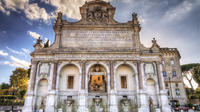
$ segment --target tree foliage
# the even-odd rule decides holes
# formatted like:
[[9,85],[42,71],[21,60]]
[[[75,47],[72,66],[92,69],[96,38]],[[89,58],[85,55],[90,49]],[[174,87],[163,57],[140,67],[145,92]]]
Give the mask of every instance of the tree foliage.
[[[181,66],[182,72],[189,71],[191,71],[193,79],[200,85],[200,64],[198,63],[192,63],[194,64],[189,64],[183,65]],[[195,90],[194,90],[190,88],[186,88],[186,91],[189,99],[200,99],[200,87],[199,87]]]
[[10,77],[10,84],[4,83],[2,83],[0,87],[1,87],[0,90],[0,105],[8,106],[11,105],[23,105],[24,100],[26,91],[27,91],[29,77],[30,75],[30,68],[26,70],[27,69],[21,68],[16,68],[12,73],[12,75]]
[[29,77],[28,79],[28,70],[26,70],[23,68],[16,68],[13,72],[11,76],[10,77],[10,82],[11,86],[19,89],[23,88],[27,89],[27,85]]
[[2,83],[0,86],[0,89],[9,89],[10,88],[10,84],[6,83]]

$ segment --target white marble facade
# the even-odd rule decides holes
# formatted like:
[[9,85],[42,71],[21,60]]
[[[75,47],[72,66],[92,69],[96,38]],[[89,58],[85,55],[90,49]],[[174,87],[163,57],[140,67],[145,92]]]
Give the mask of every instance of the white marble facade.
[[100,0],[86,2],[80,9],[82,19],[78,22],[74,23],[70,23],[66,20],[62,20],[62,14],[59,13],[54,27],[55,35],[55,41],[49,48],[43,48],[39,39],[35,45],[34,44],[35,49],[33,53],[31,53],[32,58],[31,75],[23,112],[34,112],[38,111],[51,112],[130,112],[170,112],[170,109],[168,101],[167,90],[165,89],[164,78],[162,74],[162,63],[163,55],[160,51],[160,48],[154,40],[151,48],[145,48],[140,42],[140,38],[139,33],[141,29],[136,14],[133,14],[133,20],[126,23],[118,23],[113,18],[115,8],[108,3]]

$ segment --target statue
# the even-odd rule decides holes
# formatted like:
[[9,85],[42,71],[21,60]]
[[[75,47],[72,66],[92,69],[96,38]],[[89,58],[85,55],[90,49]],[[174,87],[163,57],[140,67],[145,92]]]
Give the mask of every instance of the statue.
[[68,99],[63,102],[65,102],[64,111],[65,112],[73,112],[73,102],[75,102],[71,99]]
[[150,112],[155,112],[154,107],[153,101],[151,97],[149,99],[149,104]]
[[39,108],[40,111],[44,112],[45,107],[46,103],[46,97],[43,97],[41,103],[40,107]]
[[95,98],[93,98],[93,104],[94,104],[92,108],[93,108],[92,111],[93,112],[104,112],[103,103],[101,98],[97,97]]
[[120,101],[121,109],[122,112],[131,112],[129,111],[130,109],[130,99],[129,99],[126,97],[124,98]]

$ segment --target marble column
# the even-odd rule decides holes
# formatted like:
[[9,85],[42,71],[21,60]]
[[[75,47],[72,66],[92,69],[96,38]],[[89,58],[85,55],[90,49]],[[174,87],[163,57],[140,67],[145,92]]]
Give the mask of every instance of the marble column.
[[86,61],[82,61],[82,67],[81,80],[80,79],[81,83],[81,89],[79,91],[78,95],[78,99],[79,103],[78,112],[88,112],[88,109],[86,104],[87,100],[87,90],[85,90],[86,86],[85,88],[85,82],[86,78],[85,80],[86,76]]
[[115,62],[111,61],[110,62],[110,89],[112,89],[113,91],[114,87],[114,74],[113,63]]
[[57,68],[58,62],[54,62],[53,73],[52,87],[51,89],[54,90],[56,90],[56,86],[57,76]]
[[82,71],[81,84],[81,89],[85,89],[85,82],[86,68],[86,61],[83,61],[82,64]]
[[51,89],[48,93],[47,99],[46,102],[46,106],[45,111],[48,112],[55,112],[56,111],[55,107],[56,101],[56,87],[57,73],[57,66],[58,62],[56,61],[52,64],[50,64],[54,66],[51,66],[51,71],[50,69],[51,73],[48,73],[52,75],[49,77],[53,79],[51,81],[52,85],[51,83]]
[[162,77],[162,74],[160,68],[160,62],[155,62],[156,66],[157,73],[159,86],[159,89],[161,90],[165,89],[164,88]]
[[162,69],[163,67],[161,63],[159,62],[155,62],[157,63],[158,71],[160,71],[159,75],[158,73],[159,80],[159,82],[160,80],[159,85],[161,85],[160,90],[160,100],[161,108],[162,112],[170,112],[171,111],[170,108],[168,101],[168,96],[167,91],[169,90],[165,89],[164,77],[163,79],[162,73]]
[[148,101],[147,92],[144,88],[144,86],[143,82],[144,78],[143,79],[144,75],[144,67],[143,69],[144,66],[141,61],[137,61],[137,68],[138,72],[139,86],[139,101],[140,99],[138,106],[139,104],[138,112],[149,112],[149,108]]
[[141,71],[141,61],[137,61],[137,68],[139,80],[139,89],[143,89],[143,79]]
[[25,101],[24,106],[22,110],[22,112],[33,112],[34,110],[33,111],[34,107],[33,109],[34,105],[33,101],[34,95],[35,83],[36,77],[37,73],[36,75],[37,71],[37,67],[38,63],[37,61],[32,61],[31,64],[31,71],[29,83],[28,87],[28,91],[27,92]]
[[114,62],[112,59],[110,62],[110,84],[109,99],[110,105],[109,112],[117,112],[118,111],[117,102],[117,98],[116,91],[114,89]]

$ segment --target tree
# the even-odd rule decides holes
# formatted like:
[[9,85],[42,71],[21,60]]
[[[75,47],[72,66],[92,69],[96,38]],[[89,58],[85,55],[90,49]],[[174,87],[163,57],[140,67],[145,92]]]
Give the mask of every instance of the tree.
[[27,89],[28,83],[28,78],[29,80],[28,75],[28,70],[26,70],[23,68],[16,68],[13,72],[11,76],[10,77],[10,83],[11,87],[13,87],[19,89]]
[[9,89],[10,87],[11,86],[7,83],[3,83],[0,85],[0,89]]

